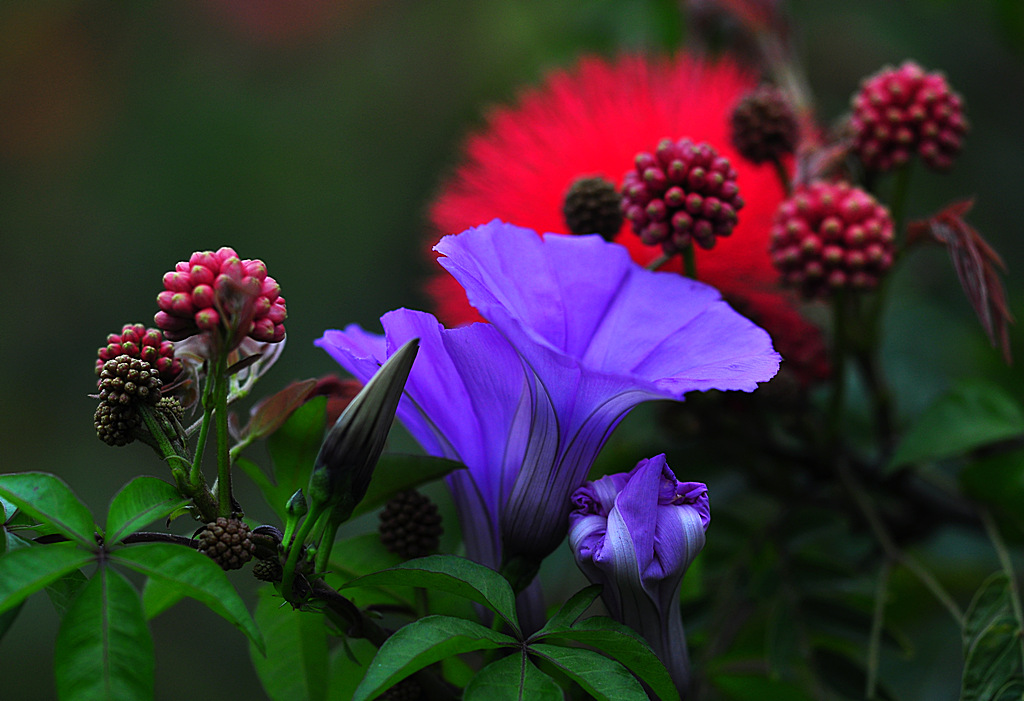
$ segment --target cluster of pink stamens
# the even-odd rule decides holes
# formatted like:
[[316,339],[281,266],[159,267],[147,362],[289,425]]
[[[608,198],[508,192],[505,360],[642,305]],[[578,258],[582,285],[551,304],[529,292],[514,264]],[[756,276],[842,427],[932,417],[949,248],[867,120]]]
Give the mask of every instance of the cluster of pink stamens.
[[904,165],[916,151],[929,167],[938,170],[949,169],[961,146],[969,125],[964,117],[961,98],[949,86],[941,73],[927,73],[916,63],[908,61],[898,68],[887,68],[865,80],[853,101],[852,123],[855,136],[854,150],[868,169],[886,171]]
[[169,340],[178,341],[201,332],[221,332],[229,335],[238,343],[245,335],[262,342],[278,342],[284,338],[285,330],[283,323],[287,315],[286,306],[277,282],[268,276],[265,264],[259,260],[243,260],[228,246],[215,251],[194,252],[189,260],[177,263],[174,271],[166,273],[163,278],[165,290],[159,294],[157,299],[160,310],[154,320]]
[[96,375],[100,374],[106,362],[122,355],[143,360],[158,371],[162,383],[169,386],[182,370],[182,362],[174,357],[173,344],[165,339],[160,330],[146,327],[141,324],[129,324],[124,326],[119,334],[110,334],[107,338],[107,345],[98,349],[96,365]]
[[876,285],[881,275],[891,266],[893,257],[893,224],[887,210],[865,192],[846,183],[831,183],[819,182],[800,189],[781,205],[776,215],[771,233],[770,251],[773,263],[782,274],[785,284],[799,288],[807,298],[827,296],[834,291],[846,288],[867,289]]

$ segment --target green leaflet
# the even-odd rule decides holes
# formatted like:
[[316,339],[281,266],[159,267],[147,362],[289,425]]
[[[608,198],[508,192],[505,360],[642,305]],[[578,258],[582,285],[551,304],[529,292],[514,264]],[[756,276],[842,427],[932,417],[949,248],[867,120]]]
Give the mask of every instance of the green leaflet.
[[666,668],[654,653],[648,643],[627,626],[607,617],[600,616],[586,619],[562,630],[549,630],[544,637],[560,638],[582,643],[591,646],[620,663],[640,679],[647,683],[662,701],[678,701],[679,694]]
[[994,699],[1012,699],[1019,701],[1024,686],[1021,682],[1023,671],[1021,658],[1024,654],[1021,624],[1016,618],[1013,609],[1009,579],[1005,573],[997,572],[988,578],[976,594],[965,616],[963,634],[964,656],[965,660],[960,701],[988,701]]
[[463,696],[464,701],[562,701],[564,697],[563,691],[553,679],[538,669],[529,659],[525,652],[519,652],[496,661],[481,669],[465,689]]
[[448,555],[433,555],[408,561],[392,568],[361,577],[344,585],[341,589],[364,586],[395,585],[421,587],[454,593],[486,606],[499,615],[518,633],[519,629],[515,605],[515,597],[510,584],[501,575],[487,567],[464,558]]
[[154,697],[154,655],[152,639],[146,625],[139,595],[128,581],[111,567],[101,567],[95,576],[89,581],[65,616],[57,637],[55,652],[55,675],[59,698],[68,701],[113,701],[124,699],[143,701]]
[[265,655],[259,652],[254,645],[250,645],[250,657],[265,691],[272,701],[323,701],[327,698],[329,663],[326,626],[322,614],[296,611],[269,587],[262,587],[255,615],[256,622],[267,641]]
[[164,481],[150,476],[139,476],[130,481],[113,497],[108,512],[106,526],[106,545],[113,545],[132,532],[157,520],[164,518],[189,501],[182,498],[175,487]]
[[516,646],[517,642],[514,638],[491,630],[471,621],[445,616],[428,616],[404,626],[385,641],[358,687],[352,701],[365,701],[376,698],[380,693],[401,680],[427,666],[450,656],[473,651]]
[[83,550],[71,543],[59,543],[45,546],[35,546],[9,551],[0,558],[0,613],[18,605],[27,597],[71,572],[77,570],[95,558],[94,554]]
[[167,543],[144,543],[120,549],[110,555],[110,561],[116,562],[150,577],[172,581],[186,595],[202,603],[227,620],[248,636],[262,653],[264,649],[264,642],[245,605],[221,568],[209,558],[195,550]]
[[52,474],[37,472],[20,473],[0,475],[0,495],[21,510],[41,523],[47,524],[63,535],[88,547],[95,547],[95,525],[91,513],[65,482]]
[[531,652],[548,660],[581,686],[588,693],[598,701],[648,701],[648,696],[638,681],[623,665],[599,653],[581,648],[571,648],[545,644],[536,644],[531,646]]

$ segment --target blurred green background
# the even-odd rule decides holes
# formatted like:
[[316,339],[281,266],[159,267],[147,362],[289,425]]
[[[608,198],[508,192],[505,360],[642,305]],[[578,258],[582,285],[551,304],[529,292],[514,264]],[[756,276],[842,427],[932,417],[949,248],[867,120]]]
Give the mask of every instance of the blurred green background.
[[[426,304],[418,286],[428,269],[423,211],[457,158],[460,140],[479,123],[487,105],[512,99],[519,87],[589,51],[610,55],[622,49],[664,50],[685,35],[675,3],[662,0],[434,0],[427,2],[296,0],[186,0],[170,3],[3,1],[0,5],[0,296],[6,310],[0,341],[0,471],[46,470],[60,475],[101,515],[110,496],[134,474],[163,474],[144,446],[111,449],[95,439],[92,425],[95,349],[125,322],[151,323],[162,274],[195,250],[231,245],[244,257],[260,257],[281,285],[289,306],[288,350],[263,385],[267,391],[336,369],[312,343],[324,330],[353,322],[369,325],[390,308]],[[910,217],[923,216],[953,198],[978,197],[970,220],[1004,256],[1011,274],[1024,270],[1024,196],[1024,4],[1018,0],[905,0],[849,2],[791,1],[794,42],[815,92],[823,122],[840,118],[861,77],[908,58],[945,73],[965,98],[972,127],[964,154],[951,174],[914,173]],[[904,412],[915,413],[956,378],[981,373],[1022,391],[1022,378],[987,345],[942,250],[917,255],[900,271],[889,314],[887,360]],[[186,602],[154,622],[158,699],[262,697],[241,636],[214,615]],[[0,698],[51,699],[55,615],[46,599],[34,596],[0,647]],[[1011,307],[1023,318],[1021,278],[1008,277]],[[269,511],[253,496],[246,505],[250,516],[269,518]],[[249,593],[253,587],[246,572],[232,576]],[[1020,330],[1014,330],[1014,351],[1024,353]],[[185,666],[200,660],[201,680]]]

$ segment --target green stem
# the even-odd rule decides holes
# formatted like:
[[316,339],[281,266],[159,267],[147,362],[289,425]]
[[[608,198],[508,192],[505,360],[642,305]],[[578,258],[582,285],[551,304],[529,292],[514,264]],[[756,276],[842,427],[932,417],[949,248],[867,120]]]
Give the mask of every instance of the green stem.
[[646,267],[649,270],[655,271],[657,270],[670,260],[672,256],[667,254],[664,254],[648,263]]
[[832,394],[828,417],[828,430],[829,444],[834,444],[840,434],[844,411],[846,379],[847,329],[847,301],[843,290],[837,290],[833,301],[833,326],[832,361],[833,383]]
[[194,488],[200,481],[202,477],[201,467],[209,432],[210,423],[214,409],[213,397],[216,381],[216,374],[212,377],[208,376],[203,391],[202,401],[203,411],[197,443],[189,479],[190,484]]
[[[1018,583],[1009,552],[996,523],[988,509],[981,509],[981,516],[987,534],[998,556],[1000,564],[1008,579],[1011,603],[1017,623],[1024,631],[1024,607],[1022,607]],[[1024,640],[1020,640],[1019,649],[1022,663],[1024,663]]]
[[226,358],[218,362],[215,380],[214,399],[214,417],[217,433],[217,462],[218,468],[217,489],[220,515],[226,517],[232,517],[234,510],[231,480],[231,460],[230,455],[227,408],[228,380],[225,370]]
[[[205,481],[200,473],[197,480],[193,480],[190,474],[187,480],[183,478],[189,473],[190,464],[187,459],[176,452],[164,433],[159,419],[148,406],[143,406],[141,414],[150,432],[154,437],[165,459],[172,464],[172,472],[176,484],[186,497],[190,498],[204,521],[208,523],[214,521],[218,514],[218,507],[206,486]],[[173,464],[180,463],[180,467],[176,469]]]
[[176,451],[167,437],[160,422],[153,409],[147,405],[142,405],[140,413],[150,433],[157,443],[158,448],[164,459],[170,463],[172,471],[176,473],[183,469],[187,472],[190,466],[187,460]]
[[869,639],[867,662],[867,675],[865,687],[865,700],[876,699],[877,679],[886,602],[891,565],[887,559],[880,568],[875,594],[875,602]]
[[792,181],[786,167],[780,159],[776,157],[771,161],[777,176],[786,196],[792,195],[793,191]]
[[934,576],[898,547],[885,526],[871,499],[843,459],[835,465],[841,481],[870,528],[886,555],[893,561],[906,567],[932,594],[948,611],[959,627],[963,627],[963,612]]
[[283,569],[281,593],[287,601],[292,601],[294,584],[297,564],[306,540],[316,523],[324,513],[322,506],[319,510],[311,510],[307,515],[293,540],[284,544],[288,549],[288,555]]
[[695,252],[694,247],[691,243],[690,245],[685,246],[681,252],[684,270],[684,274],[694,280],[698,279]]
[[905,241],[903,229],[903,221],[912,168],[910,161],[896,171],[893,185],[889,202],[891,215],[893,223],[897,249],[901,249]]

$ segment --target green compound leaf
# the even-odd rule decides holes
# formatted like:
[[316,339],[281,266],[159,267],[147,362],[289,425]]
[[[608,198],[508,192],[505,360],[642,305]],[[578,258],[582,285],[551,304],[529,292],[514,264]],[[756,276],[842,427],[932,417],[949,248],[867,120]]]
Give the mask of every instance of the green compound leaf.
[[260,589],[260,598],[255,613],[255,619],[267,642],[265,656],[250,644],[250,656],[264,690],[273,701],[326,701],[328,688],[329,658],[326,628],[322,614],[296,611],[274,592],[272,586]]
[[963,635],[964,655],[965,660],[960,701],[984,701],[1013,698],[1017,701],[1021,698],[1022,660],[1024,640],[1020,623],[1014,615],[1010,581],[1004,572],[998,572],[989,577],[976,594],[965,616]]
[[83,550],[72,543],[60,543],[50,545],[21,548],[9,551],[0,558],[0,613],[18,605],[27,597],[83,566],[95,558],[95,554]]
[[487,607],[503,618],[518,636],[519,631],[513,590],[507,580],[492,569],[464,558],[450,555],[433,555],[408,561],[392,568],[361,577],[346,584],[342,588],[388,585],[411,586],[443,591],[462,596]]
[[996,383],[980,380],[960,382],[953,390],[941,397],[920,416],[901,441],[888,466],[890,470],[909,464],[953,457],[982,446],[1024,434],[1024,411],[1013,397]]
[[378,461],[366,494],[353,511],[352,518],[371,511],[382,505],[397,492],[414,488],[445,476],[455,470],[466,468],[463,464],[450,460],[433,456],[398,454],[383,454]]
[[648,701],[648,696],[638,681],[623,665],[599,653],[581,648],[571,648],[545,644],[532,644],[529,652],[548,660],[579,685],[597,701]]
[[180,495],[175,487],[164,481],[150,476],[141,476],[133,479],[118,492],[112,500],[108,511],[106,527],[106,544],[113,545],[129,534],[157,520],[164,518],[188,502]]
[[463,697],[464,701],[563,701],[564,695],[562,690],[553,679],[538,669],[529,659],[525,652],[519,652],[492,663],[481,669],[465,689]]
[[121,699],[145,700],[154,698],[154,655],[152,639],[146,624],[139,595],[123,575],[108,567],[101,567],[95,576],[89,581],[65,616],[57,636],[55,651],[55,675],[59,699],[70,701],[93,701]]
[[410,675],[429,665],[453,655],[474,651],[517,646],[517,640],[465,619],[436,615],[422,618],[403,627],[386,640],[375,657],[362,681],[357,688],[352,701],[365,701],[376,698],[383,691]]
[[49,473],[26,472],[0,475],[0,496],[16,506],[22,511],[41,523],[48,525],[61,534],[88,547],[95,547],[95,525],[91,513],[63,480]]
[[679,694],[666,668],[650,647],[648,643],[627,626],[607,617],[592,617],[574,624],[570,628],[548,634],[544,637],[565,639],[586,644],[615,659],[640,679],[649,685],[662,701],[679,701]]
[[593,603],[600,594],[603,585],[592,584],[578,592],[562,605],[558,611],[531,639],[538,639],[547,635],[552,635],[560,631],[569,629],[576,621]]
[[166,543],[144,543],[119,549],[110,555],[110,560],[123,565],[152,578],[167,580],[173,583],[186,595],[205,605],[238,628],[263,652],[265,648],[263,639],[244,603],[221,568],[208,557],[190,548]]

